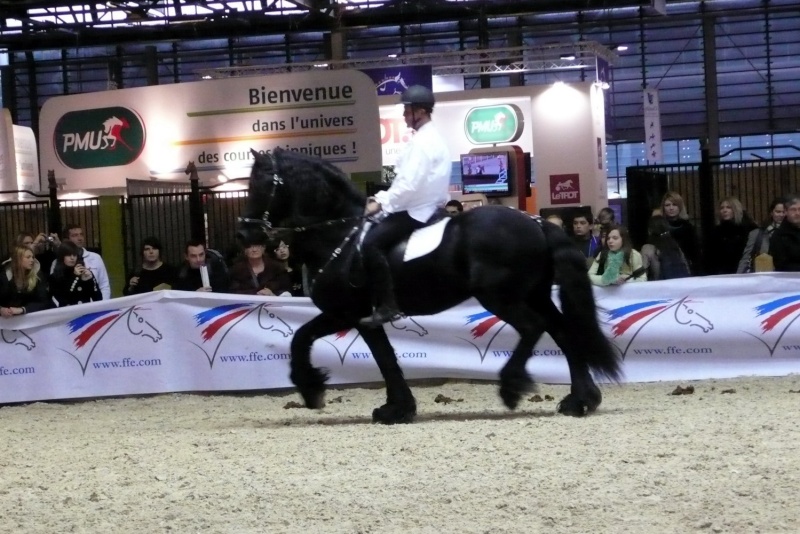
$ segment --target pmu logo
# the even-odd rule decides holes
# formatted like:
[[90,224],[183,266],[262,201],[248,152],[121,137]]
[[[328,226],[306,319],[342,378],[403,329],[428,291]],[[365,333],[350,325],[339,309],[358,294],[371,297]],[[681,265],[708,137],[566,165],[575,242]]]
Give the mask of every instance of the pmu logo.
[[523,132],[524,118],[521,109],[513,104],[501,104],[503,105],[483,106],[471,108],[466,115],[464,123],[464,129],[466,137],[472,144],[493,144],[517,141]]
[[109,107],[89,110],[71,111],[62,116],[56,125],[53,142],[56,154],[62,164],[73,169],[81,169],[127,165],[137,159],[144,148],[146,137],[143,121],[136,112],[124,107]]

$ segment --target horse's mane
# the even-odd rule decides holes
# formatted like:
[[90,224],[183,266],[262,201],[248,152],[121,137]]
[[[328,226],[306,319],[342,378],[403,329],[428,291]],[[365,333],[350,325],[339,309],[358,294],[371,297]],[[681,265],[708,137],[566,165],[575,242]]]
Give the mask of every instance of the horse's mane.
[[334,212],[346,211],[352,207],[364,208],[365,196],[353,183],[347,174],[331,163],[322,159],[297,152],[277,148],[272,152],[280,174],[290,179],[293,187],[298,191],[297,202],[322,206]]

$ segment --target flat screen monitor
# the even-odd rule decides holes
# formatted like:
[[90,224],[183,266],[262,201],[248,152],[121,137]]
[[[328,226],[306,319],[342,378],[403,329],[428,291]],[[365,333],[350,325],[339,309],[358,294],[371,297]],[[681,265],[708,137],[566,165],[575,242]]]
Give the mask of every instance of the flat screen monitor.
[[512,185],[513,181],[509,169],[508,153],[504,152],[496,153],[465,154],[460,157],[462,176],[462,190],[463,194],[482,193],[488,197],[497,196],[509,196],[513,194]]

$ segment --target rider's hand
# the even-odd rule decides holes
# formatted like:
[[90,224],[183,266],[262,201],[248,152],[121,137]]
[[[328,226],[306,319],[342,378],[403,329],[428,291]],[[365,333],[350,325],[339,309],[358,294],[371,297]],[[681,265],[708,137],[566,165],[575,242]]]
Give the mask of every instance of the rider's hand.
[[365,215],[372,215],[379,212],[381,209],[381,205],[373,198],[369,198],[365,210]]

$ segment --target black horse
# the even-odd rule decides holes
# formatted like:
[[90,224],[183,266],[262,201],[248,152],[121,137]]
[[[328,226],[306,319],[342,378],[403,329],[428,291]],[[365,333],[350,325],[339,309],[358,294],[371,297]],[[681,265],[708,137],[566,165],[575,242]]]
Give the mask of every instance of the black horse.
[[[603,398],[589,370],[616,381],[620,378],[619,360],[597,323],[595,304],[584,257],[558,226],[507,207],[488,206],[464,212],[447,225],[442,244],[430,254],[404,263],[402,244],[389,255],[399,306],[409,316],[436,314],[474,297],[490,312],[513,327],[520,335],[519,343],[500,373],[500,397],[511,410],[534,385],[524,367],[542,333],[549,333],[567,357],[571,378],[571,392],[559,403],[558,412],[578,416],[594,411]],[[322,313],[298,329],[291,342],[291,378],[309,408],[322,408],[327,372],[312,366],[310,354],[313,341],[336,332],[356,328],[367,344],[386,382],[387,403],[373,411],[373,421],[389,424],[413,421],[417,406],[384,329],[361,326],[358,320],[371,314],[370,296],[363,284],[353,284],[351,268],[356,238],[363,220],[365,197],[341,170],[326,161],[277,148],[266,155],[253,152],[255,159],[250,178],[246,213],[240,218],[239,237],[248,240],[294,233],[293,254],[306,264],[313,276],[311,299]],[[555,271],[560,285],[561,312],[550,298]]]

